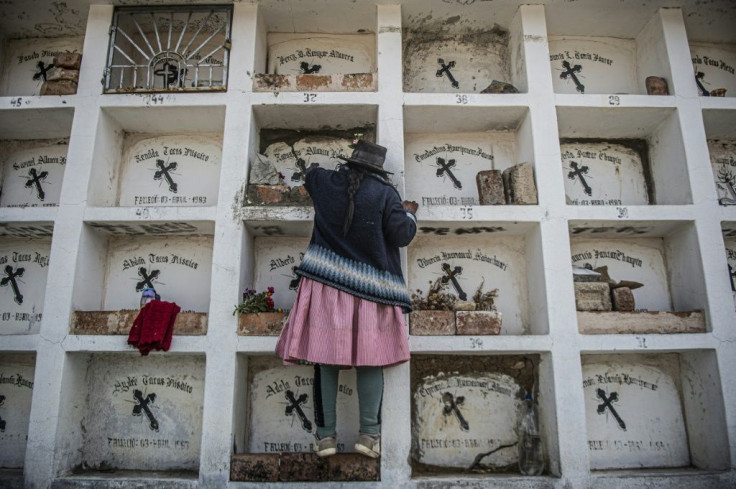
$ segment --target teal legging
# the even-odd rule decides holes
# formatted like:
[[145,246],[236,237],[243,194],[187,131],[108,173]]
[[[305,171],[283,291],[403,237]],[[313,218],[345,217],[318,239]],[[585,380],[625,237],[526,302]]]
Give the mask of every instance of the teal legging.
[[[320,439],[336,435],[336,401],[338,389],[339,366],[327,365],[315,365],[314,400],[315,419],[317,427],[317,434]],[[359,399],[360,423],[360,432],[367,434],[380,434],[380,412],[383,388],[383,372],[382,367],[361,366],[356,368],[357,372],[357,388]]]

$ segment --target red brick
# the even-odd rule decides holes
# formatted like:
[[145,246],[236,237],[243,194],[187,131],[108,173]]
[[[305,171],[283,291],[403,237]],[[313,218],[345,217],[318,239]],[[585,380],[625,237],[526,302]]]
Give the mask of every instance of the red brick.
[[501,331],[502,321],[502,314],[496,311],[456,311],[456,326],[458,335],[499,335]]
[[298,91],[318,91],[322,90],[326,87],[329,87],[332,81],[332,75],[301,74],[296,76],[296,86]]
[[277,205],[287,203],[290,190],[287,185],[248,185],[248,200],[251,205]]
[[[70,334],[87,335],[127,335],[140,310],[121,310],[119,311],[74,311],[71,319]],[[177,315],[174,325],[174,335],[205,335],[207,331],[208,317],[207,313],[201,313],[185,312]]]
[[72,95],[77,93],[77,82],[70,80],[58,80],[56,81],[48,81],[44,82],[41,88],[40,95]]
[[476,179],[479,197],[479,201],[481,205],[502,205],[506,203],[502,173],[500,170],[486,170],[478,172]]
[[79,70],[81,66],[82,53],[64,53],[56,56],[53,60],[54,66],[74,70]]
[[341,85],[348,90],[354,90],[358,91],[373,88],[373,73],[357,73],[355,74],[347,74],[343,75]]
[[273,454],[247,454],[235,455],[231,457],[230,476],[230,481],[247,482],[277,482],[279,479],[279,466],[280,454],[275,453]]
[[238,334],[252,336],[278,336],[281,332],[283,325],[284,313],[278,312],[272,312],[268,313],[264,312],[262,313],[248,313],[240,314],[238,322]]
[[410,335],[455,335],[455,313],[452,311],[416,310],[411,312],[409,317]]
[[318,457],[313,453],[305,453],[281,452],[280,475],[280,480],[284,482],[304,482],[311,481],[315,482],[328,480],[330,471],[329,466],[329,458],[322,458]]
[[287,91],[292,89],[289,75],[269,74],[256,74],[254,78],[254,91]]
[[329,467],[328,477],[330,481],[376,481],[380,480],[380,459],[374,459],[355,453],[340,454],[327,458]]
[[635,311],[635,299],[630,287],[618,287],[611,291],[613,309],[617,311]]

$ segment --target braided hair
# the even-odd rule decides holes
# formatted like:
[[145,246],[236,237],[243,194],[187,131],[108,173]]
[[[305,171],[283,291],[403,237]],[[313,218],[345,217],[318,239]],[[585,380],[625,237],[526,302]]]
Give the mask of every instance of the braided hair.
[[347,236],[349,230],[353,219],[354,211],[354,197],[358,190],[366,174],[366,170],[353,165],[347,165],[348,169],[347,178],[348,178],[347,195],[349,200],[343,224],[343,236]]

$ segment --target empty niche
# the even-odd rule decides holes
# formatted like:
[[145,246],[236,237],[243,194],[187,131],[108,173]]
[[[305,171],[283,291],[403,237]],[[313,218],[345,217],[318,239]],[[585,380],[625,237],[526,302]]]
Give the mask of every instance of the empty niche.
[[[541,328],[536,313],[530,313],[529,296],[529,281],[534,271],[526,268],[535,261],[526,254],[536,252],[529,247],[533,240],[503,232],[503,227],[490,225],[471,228],[456,228],[452,234],[430,226],[421,226],[418,235],[408,249],[408,285],[413,294],[414,311],[410,317],[410,334],[437,335],[470,334],[483,335],[515,335],[528,334]],[[441,320],[423,320],[424,316],[443,317],[448,315],[446,327],[440,327]]]
[[627,226],[572,225],[571,250],[579,328],[582,333],[591,334],[624,333],[693,333],[706,331],[703,273],[699,265],[689,262],[699,253],[692,226],[683,223],[661,222],[662,230],[647,223],[631,223]]
[[419,11],[413,12],[409,6],[404,16],[403,55],[404,92],[465,93],[514,93],[526,91],[523,54],[520,32],[520,22],[512,22],[511,33],[507,27],[491,22],[487,10],[480,10],[479,6],[465,5],[462,9],[450,7],[450,12]]
[[119,206],[216,206],[217,200],[222,148],[222,139],[220,135],[207,134],[187,135],[168,135],[156,136],[136,134],[127,134],[124,143],[125,148],[122,157],[119,198]]
[[[539,358],[534,355],[489,356],[419,355],[411,359],[411,392],[412,424],[411,463],[413,477],[441,473],[492,473],[497,472],[518,473],[518,423],[523,411],[523,398],[527,392],[538,398],[534,388],[538,373]],[[544,421],[540,430],[544,431]]]
[[653,187],[649,164],[647,143],[642,140],[572,140],[562,139],[560,145],[565,183],[566,203],[573,205],[645,205],[653,202]]
[[7,42],[4,68],[0,82],[0,93],[9,96],[66,95],[76,93],[82,52],[83,37],[66,37],[64,38],[40,38],[11,40]]
[[11,334],[35,334],[40,331],[47,279],[50,250],[50,238],[23,239],[2,237],[0,241],[0,335]]
[[0,145],[0,154],[4,163],[2,169],[2,191],[0,195],[0,207],[53,207],[58,206],[66,163],[68,144],[67,138],[58,140],[5,140]]
[[65,446],[76,447],[61,457],[61,476],[71,472],[79,473],[115,470],[148,471],[174,471],[178,474],[196,473],[199,467],[204,393],[205,359],[202,355],[160,356],[141,357],[136,354],[71,354],[65,369],[67,389],[63,389],[59,438]]
[[18,469],[23,467],[25,457],[35,373],[35,355],[22,353],[14,354],[4,353],[0,358],[0,469]]
[[729,44],[690,43],[690,52],[694,70],[696,83],[699,95],[704,96],[726,96],[731,97],[736,96],[736,45]]

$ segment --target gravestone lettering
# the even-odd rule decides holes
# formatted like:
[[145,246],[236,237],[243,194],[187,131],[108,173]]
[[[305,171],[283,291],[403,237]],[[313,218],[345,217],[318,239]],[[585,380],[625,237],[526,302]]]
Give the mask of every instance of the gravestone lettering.
[[267,37],[268,49],[268,63],[267,72],[273,74],[303,74],[318,73],[322,75],[364,73],[370,73],[375,71],[375,35],[371,34],[275,33],[269,33]]
[[306,393],[300,395],[297,400],[294,396],[293,391],[287,389],[285,396],[289,404],[285,407],[285,416],[294,416],[295,413],[299,419],[304,430],[311,433],[312,429],[312,424],[303,411],[301,406],[307,402],[308,396]]
[[0,280],[0,286],[5,287],[9,285],[12,290],[14,297],[14,301],[19,305],[23,303],[23,296],[20,291],[18,284],[15,277],[22,277],[25,271],[24,267],[19,267],[14,270],[11,265],[6,265],[4,269],[5,277]]
[[694,42],[690,44],[691,59],[699,93],[703,96],[734,96],[736,92],[736,52],[731,45],[724,44],[720,45]]
[[133,407],[132,416],[141,416],[144,412],[148,419],[150,429],[157,432],[159,431],[159,426],[158,422],[149,408],[155,401],[156,397],[156,393],[150,393],[144,399],[141,390],[136,389],[134,392],[134,399],[137,404]]
[[174,193],[177,193],[178,189],[178,185],[174,182],[169,172],[177,169],[177,162],[172,162],[167,165],[165,165],[163,160],[157,158],[156,165],[159,170],[155,171],[153,179],[158,181],[162,179],[162,176],[166,180],[169,190]]
[[446,163],[444,158],[437,157],[436,161],[439,168],[437,169],[436,174],[437,177],[441,177],[445,174],[450,178],[453,183],[454,187],[458,189],[462,189],[462,184],[455,176],[450,169],[455,166],[456,163],[454,159],[451,159]]
[[468,423],[463,416],[458,407],[463,404],[465,399],[462,395],[455,398],[449,391],[442,394],[442,400],[444,404],[443,413],[445,415],[455,415],[461,427],[464,431],[468,431],[470,427]]
[[449,263],[442,263],[442,269],[446,275],[442,277],[442,283],[446,283],[451,282],[461,300],[467,300],[467,295],[462,289],[459,284],[456,277],[462,274],[462,267],[458,266],[452,268]]
[[621,418],[612,404],[614,402],[618,402],[619,400],[617,392],[611,392],[609,396],[607,396],[605,391],[599,387],[596,391],[597,396],[604,402],[598,405],[596,412],[600,415],[606,414],[607,409],[615,419],[622,430],[626,431],[626,427],[625,423]]
[[276,308],[289,309],[293,306],[300,279],[296,274],[296,270],[300,264],[308,244],[308,238],[296,237],[281,237],[259,236],[254,239],[255,251],[253,285],[250,287],[260,291],[267,290],[268,287],[274,287],[275,293],[272,298]]
[[[50,69],[54,68],[53,63],[54,57],[67,53],[78,53],[82,51],[83,37],[39,37],[8,40],[4,51],[5,55],[2,64],[5,69],[4,78],[4,94],[8,96],[17,96],[26,95],[31,96],[40,95],[41,87],[51,74]],[[50,25],[57,27],[59,23],[50,23]],[[57,36],[59,32],[55,32],[52,36]]]
[[585,88],[576,75],[576,73],[580,73],[582,70],[582,66],[578,64],[573,66],[566,60],[562,61],[562,65],[565,70],[560,74],[560,78],[563,79],[571,78],[578,92],[584,93]]
[[29,171],[29,180],[25,183],[25,187],[28,188],[35,186],[37,196],[39,200],[43,201],[45,198],[45,193],[41,185],[41,181],[46,179],[48,175],[48,171],[43,171],[38,175],[35,168],[31,168]]
[[571,161],[569,164],[572,169],[568,174],[568,178],[571,180],[575,180],[576,176],[579,179],[584,189],[585,194],[592,196],[592,190],[585,179],[584,175],[588,173],[589,168],[586,166],[579,166],[577,162]]
[[64,144],[56,144],[34,147],[29,144],[24,144],[28,148],[10,153],[3,164],[3,186],[0,196],[0,206],[9,207],[50,207],[57,206],[66,163],[66,154],[68,146]]
[[453,76],[450,69],[455,67],[455,61],[450,61],[446,64],[443,58],[438,58],[438,62],[441,67],[438,71],[437,69],[436,76],[441,79],[443,75],[446,75],[450,81],[453,88],[459,88],[459,83]]

